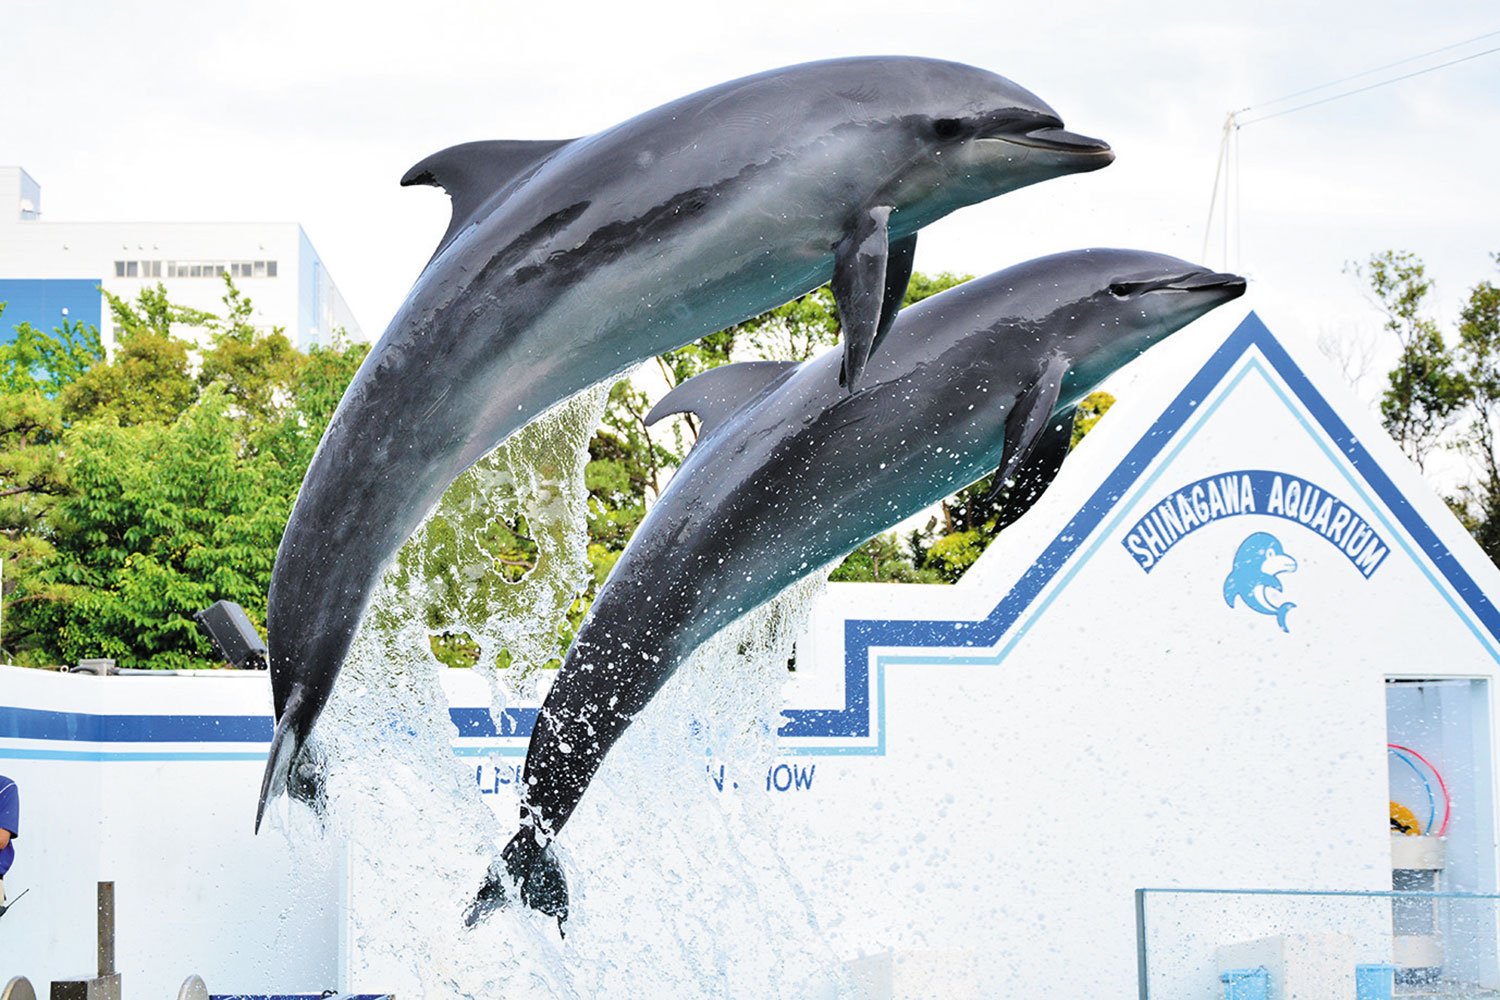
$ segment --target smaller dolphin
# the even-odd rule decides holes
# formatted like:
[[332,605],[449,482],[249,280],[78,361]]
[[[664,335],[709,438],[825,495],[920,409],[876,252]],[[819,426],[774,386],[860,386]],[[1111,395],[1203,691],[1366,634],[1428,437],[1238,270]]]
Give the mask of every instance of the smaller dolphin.
[[1291,601],[1275,604],[1270,601],[1268,590],[1283,591],[1280,574],[1295,571],[1299,565],[1295,559],[1285,553],[1281,543],[1275,536],[1265,532],[1256,532],[1247,537],[1240,545],[1234,557],[1232,569],[1224,581],[1223,593],[1227,604],[1232,608],[1239,597],[1251,611],[1275,617],[1283,632],[1290,632],[1286,623],[1287,613],[1297,605]]
[[712,634],[871,537],[994,470],[997,487],[1010,483],[1004,523],[1020,515],[1052,481],[1069,447],[1076,405],[1106,377],[1164,337],[1244,291],[1245,280],[1162,255],[1124,250],[1086,250],[1041,258],[956,287],[902,311],[852,394],[840,384],[840,354],[831,351],[805,363],[753,362],[717,367],[676,387],[647,416],[648,423],[675,412],[694,412],[700,425],[696,445],[638,529],[593,604],[539,713],[526,760],[521,830],[506,847],[468,914],[470,924],[512,896],[563,921],[568,905],[566,881],[549,845],[567,821],[609,749],[677,668]]

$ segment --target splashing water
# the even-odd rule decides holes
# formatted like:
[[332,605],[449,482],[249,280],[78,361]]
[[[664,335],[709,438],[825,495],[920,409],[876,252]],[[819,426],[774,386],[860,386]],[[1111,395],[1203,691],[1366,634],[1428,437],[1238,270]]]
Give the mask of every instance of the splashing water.
[[[834,997],[849,993],[839,962],[825,943],[781,848],[797,835],[759,787],[773,761],[788,660],[827,572],[809,579],[721,632],[682,667],[609,754],[556,846],[571,886],[572,910],[564,942],[551,919],[519,907],[496,912],[473,930],[462,918],[487,868],[516,828],[517,794],[479,795],[473,758],[454,757],[447,701],[429,635],[462,630],[478,643],[484,665],[509,652],[509,668],[490,672],[495,707],[521,697],[534,704],[543,665],[560,654],[558,624],[588,579],[583,474],[589,438],[604,406],[607,387],[573,399],[533,424],[457,482],[388,574],[355,641],[317,731],[329,762],[327,832],[348,846],[347,964],[356,990],[391,990],[404,997],[591,997],[603,995]],[[536,547],[535,566],[518,582],[498,581],[484,529],[498,517],[514,523],[523,514]],[[521,762],[513,757],[488,762],[508,769]]]

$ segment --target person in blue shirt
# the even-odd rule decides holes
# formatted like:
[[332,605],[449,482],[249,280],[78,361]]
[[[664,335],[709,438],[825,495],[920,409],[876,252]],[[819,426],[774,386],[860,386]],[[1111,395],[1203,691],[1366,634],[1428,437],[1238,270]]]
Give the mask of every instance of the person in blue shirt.
[[0,909],[5,906],[4,878],[13,863],[15,851],[12,843],[19,835],[19,794],[15,782],[0,774]]

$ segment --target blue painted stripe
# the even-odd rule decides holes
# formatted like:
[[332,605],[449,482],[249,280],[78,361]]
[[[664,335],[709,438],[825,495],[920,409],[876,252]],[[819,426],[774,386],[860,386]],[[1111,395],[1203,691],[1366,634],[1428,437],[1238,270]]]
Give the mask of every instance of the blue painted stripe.
[[268,751],[117,751],[95,750],[64,750],[0,747],[0,759],[105,762],[185,761],[265,761]]
[[269,743],[273,730],[271,716],[215,715],[196,715],[174,716],[122,714],[92,714],[0,706],[0,738],[107,743],[168,742],[206,742]]

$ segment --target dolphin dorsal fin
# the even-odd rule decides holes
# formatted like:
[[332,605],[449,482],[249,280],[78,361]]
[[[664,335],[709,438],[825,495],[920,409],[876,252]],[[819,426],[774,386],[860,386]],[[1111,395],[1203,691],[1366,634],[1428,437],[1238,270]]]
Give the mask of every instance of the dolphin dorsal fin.
[[428,156],[409,169],[400,181],[402,186],[429,185],[442,188],[451,196],[453,209],[451,222],[433,254],[434,258],[465,228],[475,220],[475,213],[499,191],[520,179],[574,139],[557,140],[498,140],[470,142],[453,146]]
[[645,418],[646,425],[650,425],[671,414],[687,412],[692,414],[699,420],[699,440],[763,394],[802,363],[786,361],[758,361],[729,364],[710,369],[683,382],[672,390],[655,405]]

